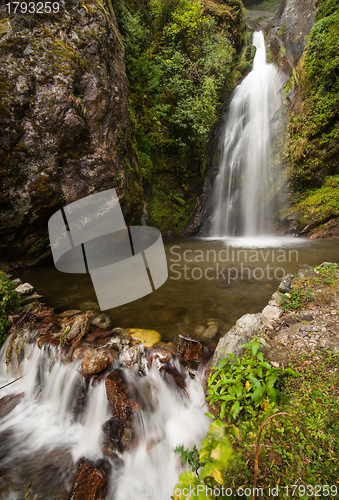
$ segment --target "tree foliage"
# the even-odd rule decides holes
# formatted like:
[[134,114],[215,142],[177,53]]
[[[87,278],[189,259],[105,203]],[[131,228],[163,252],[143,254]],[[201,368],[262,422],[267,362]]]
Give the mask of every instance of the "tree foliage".
[[[196,193],[191,193],[192,180],[199,178],[206,167],[206,145],[211,128],[217,120],[219,107],[226,92],[233,86],[236,61],[236,53],[243,28],[242,8],[240,0],[228,0],[220,6],[221,14],[217,17],[199,2],[194,0],[149,0],[136,4],[129,0],[116,0],[115,10],[126,48],[126,63],[129,98],[128,103],[132,125],[134,146],[139,161],[144,187],[148,193],[150,222],[162,229],[164,224],[180,231],[196,202]],[[159,205],[163,206],[163,212],[159,213]]]

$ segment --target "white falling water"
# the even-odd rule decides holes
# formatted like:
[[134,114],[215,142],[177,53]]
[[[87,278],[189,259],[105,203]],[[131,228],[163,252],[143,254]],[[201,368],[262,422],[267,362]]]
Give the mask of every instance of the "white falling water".
[[268,234],[271,228],[272,216],[272,209],[269,199],[273,195],[274,181],[274,175],[271,168],[270,147],[271,136],[270,129],[270,122],[281,104],[281,98],[278,92],[281,86],[276,68],[271,64],[266,64],[266,54],[264,38],[262,32],[254,32],[253,37],[253,44],[257,49],[253,64],[253,69],[236,89],[232,99],[226,124],[222,155],[218,174],[215,181],[213,194],[214,212],[209,236],[218,237],[237,235],[248,236]]
[[[103,457],[103,424],[113,415],[107,399],[104,379],[90,384],[88,388],[81,372],[80,359],[66,365],[61,362],[58,349],[45,346],[41,349],[31,343],[26,346],[25,355],[18,360],[14,354],[8,369],[5,363],[6,342],[0,353],[0,387],[16,379],[13,384],[0,389],[0,398],[19,394],[19,404],[0,420],[0,499],[21,500],[29,483],[35,495],[48,500],[60,500],[70,491],[76,470],[76,463],[81,456],[94,461]],[[173,454],[173,449],[182,443],[187,447],[199,446],[211,420],[205,416],[204,381],[201,374],[194,379],[186,378],[186,395],[167,385],[156,368],[152,368],[146,376],[142,377],[128,369],[123,369],[128,381],[137,391],[150,399],[150,411],[138,411],[136,427],[138,445],[132,450],[122,454],[122,466],[112,462],[112,472],[107,500],[142,499],[148,490],[156,500],[170,500],[175,485],[182,470],[179,457]],[[76,402],[85,394],[86,396],[80,409]]]

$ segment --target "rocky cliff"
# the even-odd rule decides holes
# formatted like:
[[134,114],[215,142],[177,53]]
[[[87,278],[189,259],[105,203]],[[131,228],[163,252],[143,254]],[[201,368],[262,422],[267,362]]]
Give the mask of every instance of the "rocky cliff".
[[[121,200],[125,201],[126,185],[133,182],[133,176],[137,176],[128,136],[129,126],[124,49],[111,3],[98,0],[61,0],[59,14],[9,14],[4,6],[0,12],[0,177],[1,181],[0,202],[0,259],[5,267],[19,260],[31,262],[41,259],[48,250],[47,220],[61,206],[92,193],[115,187]],[[125,214],[129,220],[139,207],[137,201],[123,204]],[[130,172],[126,173],[125,156],[129,157]]]
[[339,3],[331,0],[283,0],[272,22],[267,30],[271,54],[282,70],[290,76],[284,88],[287,109],[286,120],[286,136],[285,147],[286,167],[290,181],[290,203],[284,210],[282,219],[278,228],[279,232],[318,238],[339,238],[339,165],[338,161],[339,141]]
[[306,46],[307,38],[314,24],[315,16],[315,8],[316,0],[282,0],[272,21],[270,22],[265,30],[268,36],[269,49],[273,58],[285,72],[290,75],[293,67],[297,65],[301,57]]

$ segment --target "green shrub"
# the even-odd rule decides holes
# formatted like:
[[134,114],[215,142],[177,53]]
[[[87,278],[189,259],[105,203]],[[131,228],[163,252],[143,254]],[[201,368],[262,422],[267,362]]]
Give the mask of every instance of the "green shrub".
[[[276,405],[281,394],[277,387],[281,381],[281,378],[286,375],[298,376],[292,369],[282,369],[273,367],[263,359],[263,353],[259,351],[260,343],[258,340],[250,344],[245,344],[241,347],[247,347],[248,349],[241,359],[234,360],[234,355],[229,354],[219,362],[218,368],[214,370],[208,380],[207,399],[213,408],[217,410],[218,417],[222,420],[227,413],[230,421],[237,420],[239,416],[244,416],[253,415],[258,407],[263,408],[268,405],[272,406]],[[208,415],[214,418],[213,414]]]

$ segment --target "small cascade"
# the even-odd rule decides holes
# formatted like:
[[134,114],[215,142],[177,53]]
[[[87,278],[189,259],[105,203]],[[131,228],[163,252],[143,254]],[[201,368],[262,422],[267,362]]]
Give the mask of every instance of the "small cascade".
[[[157,410],[153,412],[140,412],[137,424],[137,434],[140,440],[138,447],[134,451],[125,453],[124,458],[124,466],[118,478],[115,500],[124,500],[128,498],[132,500],[138,500],[146,495],[152,498],[169,500],[173,494],[173,489],[178,480],[178,475],[180,468],[180,458],[172,453],[176,447],[182,444],[187,448],[191,448],[201,442],[211,421],[204,415],[203,404],[204,400],[203,379],[201,374],[194,379],[186,378],[186,388],[187,396],[184,396],[167,384],[160,375],[158,369],[152,368],[147,377],[138,380],[138,386],[144,393],[148,386],[152,388],[152,403]],[[130,378],[133,373],[129,373]]]
[[212,219],[209,223],[208,236],[212,237],[264,235],[270,233],[272,222],[272,199],[274,194],[275,178],[277,174],[272,171],[270,150],[271,142],[271,121],[281,104],[281,98],[278,92],[281,86],[277,71],[273,64],[266,64],[266,53],[264,37],[262,32],[254,32],[253,37],[253,44],[257,49],[253,64],[253,69],[240,85],[235,89],[226,121],[222,153],[218,174],[214,184],[213,201],[214,209]]
[[[182,468],[179,457],[173,453],[175,446],[182,444],[188,447],[198,446],[206,433],[210,420],[205,414],[204,391],[204,381],[201,372],[193,380],[185,373],[186,390],[181,391],[164,380],[157,366],[152,366],[144,377],[131,368],[119,368],[131,389],[143,403],[136,407],[134,430],[135,445],[120,452],[108,453],[105,449],[105,426],[112,416],[112,408],[109,403],[105,385],[105,376],[88,378],[83,377],[80,358],[68,363],[62,362],[62,353],[59,348],[45,345],[40,349],[36,344],[28,343],[20,355],[13,353],[10,362],[6,361],[7,340],[0,353],[0,468],[1,474],[0,499],[22,500],[29,483],[31,495],[51,500],[68,499],[76,473],[79,459],[83,458],[91,463],[103,461],[110,464],[107,500],[117,500],[139,498],[140,492],[152,491],[152,499],[169,500]],[[114,370],[118,364],[116,360],[109,369]],[[178,370],[182,370],[178,362],[174,361]]]

